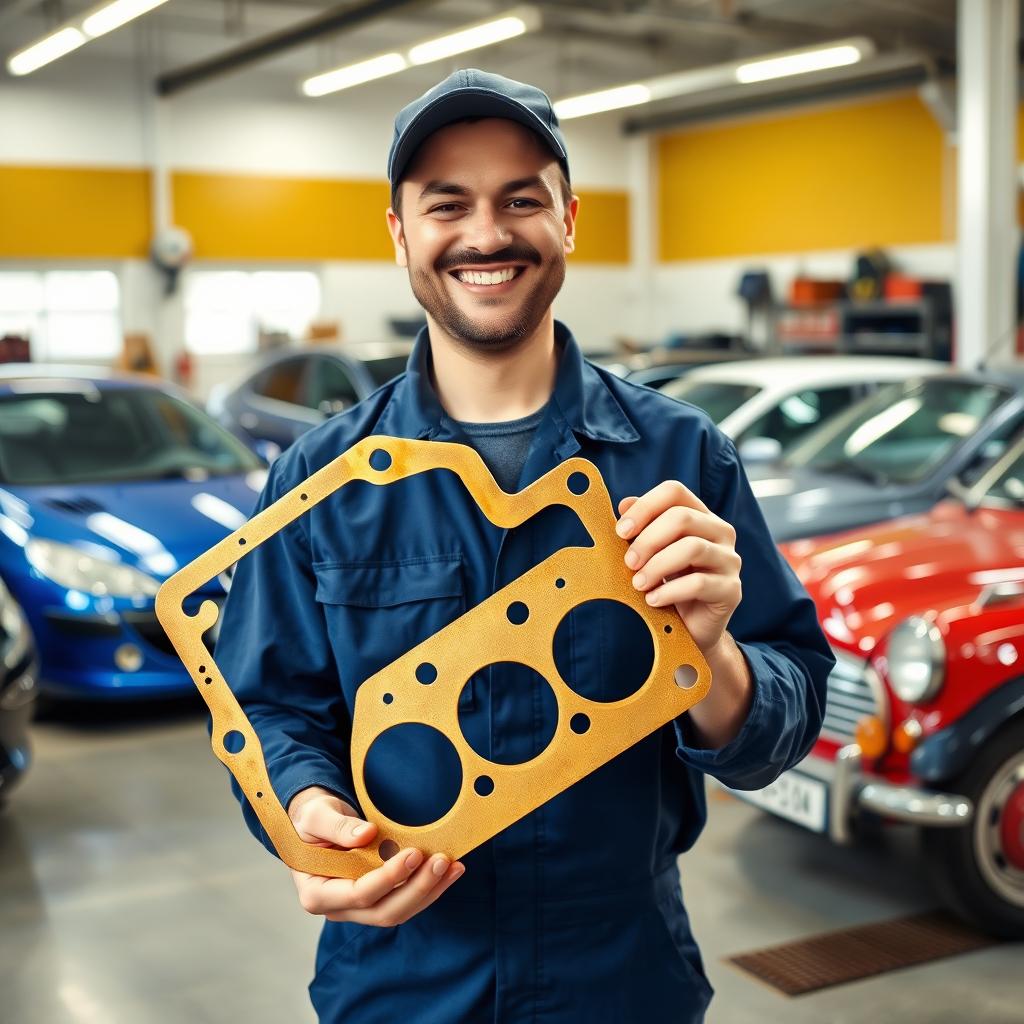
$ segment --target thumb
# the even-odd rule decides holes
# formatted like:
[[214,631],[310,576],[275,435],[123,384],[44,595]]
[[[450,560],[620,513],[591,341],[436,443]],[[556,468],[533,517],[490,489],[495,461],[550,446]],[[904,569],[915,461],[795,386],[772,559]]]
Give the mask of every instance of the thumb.
[[334,795],[323,795],[310,799],[299,808],[293,820],[297,834],[305,842],[317,845],[333,846],[346,849],[364,846],[373,839],[377,831],[376,826],[359,817],[353,808]]

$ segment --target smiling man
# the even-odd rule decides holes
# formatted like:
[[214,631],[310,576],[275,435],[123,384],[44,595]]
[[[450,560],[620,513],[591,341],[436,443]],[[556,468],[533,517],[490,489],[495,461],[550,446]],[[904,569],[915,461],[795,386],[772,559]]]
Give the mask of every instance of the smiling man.
[[[803,757],[818,734],[832,659],[807,596],[772,544],[733,447],[701,411],[624,382],[585,362],[571,333],[551,312],[574,245],[578,199],[571,193],[567,148],[548,98],[537,88],[479,71],[459,71],[398,113],[388,167],[393,203],[386,215],[396,254],[428,319],[404,375],[301,439],[274,464],[260,506],[264,508],[363,437],[373,434],[460,442],[475,447],[506,492],[521,490],[567,458],[579,455],[596,463],[617,505],[619,535],[629,541],[621,569],[652,605],[673,608],[699,645],[714,673],[711,693],[693,709],[453,864],[429,851],[403,850],[356,882],[292,873],[303,908],[325,919],[311,994],[322,1022],[391,1023],[701,1021],[711,993],[681,899],[677,856],[693,845],[705,822],[704,774],[738,788],[760,788]],[[562,547],[587,543],[578,519],[553,506],[513,531],[494,528],[452,473],[424,473],[385,487],[345,487],[240,561],[225,612],[217,659],[261,738],[271,780],[302,840],[347,849],[367,844],[377,832],[356,805],[348,748],[356,690],[361,682]],[[552,740],[558,709],[547,682],[497,655],[493,664],[466,682],[459,699],[459,726],[476,752],[501,765],[529,763]],[[653,660],[649,632],[633,613],[607,601],[576,608],[554,632],[554,658],[565,683],[590,700],[617,701],[643,684]],[[388,731],[370,748],[365,781],[378,807],[405,824],[428,824],[449,810],[462,784],[460,763],[443,739],[409,726]],[[243,806],[252,831],[268,844],[250,807]]]

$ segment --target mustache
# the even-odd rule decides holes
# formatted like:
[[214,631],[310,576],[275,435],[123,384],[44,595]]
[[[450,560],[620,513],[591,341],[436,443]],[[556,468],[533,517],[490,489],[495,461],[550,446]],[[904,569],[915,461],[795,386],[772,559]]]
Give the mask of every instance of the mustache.
[[440,272],[448,271],[459,267],[500,265],[512,262],[525,262],[540,266],[542,258],[538,250],[526,243],[519,243],[507,247],[497,252],[485,254],[470,250],[453,251],[441,257],[435,265],[435,269]]

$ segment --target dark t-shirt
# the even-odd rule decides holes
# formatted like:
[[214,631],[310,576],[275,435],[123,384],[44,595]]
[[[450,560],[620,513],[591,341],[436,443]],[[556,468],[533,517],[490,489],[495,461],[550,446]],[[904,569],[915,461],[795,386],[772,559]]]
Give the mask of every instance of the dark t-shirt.
[[456,421],[480,455],[500,487],[508,494],[518,491],[518,483],[528,455],[533,435],[543,416],[546,406],[524,418],[501,422],[479,423]]

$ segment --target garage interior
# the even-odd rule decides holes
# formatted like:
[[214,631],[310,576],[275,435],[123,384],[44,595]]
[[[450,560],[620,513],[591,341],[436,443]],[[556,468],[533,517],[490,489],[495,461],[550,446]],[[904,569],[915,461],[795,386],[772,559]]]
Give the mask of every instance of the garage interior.
[[[506,5],[492,0],[8,0],[0,6],[0,658],[0,1023],[312,1022],[308,988],[322,919],[301,909],[288,871],[247,834],[226,773],[211,752],[207,707],[152,608],[159,584],[247,521],[273,461],[303,434],[355,405],[403,370],[424,317],[388,238],[386,160],[396,111],[458,68],[477,67],[543,88],[562,122],[580,206],[577,244],[554,308],[592,360],[613,375],[704,408],[735,441],[776,540],[814,601],[838,660],[816,756],[828,763],[751,796],[708,781],[708,826],[679,864],[686,906],[714,994],[710,1022],[1019,1022],[1024,1004],[1024,674],[1024,323],[1020,7],[1016,0],[597,0]],[[743,966],[747,954],[932,914],[949,949],[853,967],[800,950],[790,991]],[[152,408],[209,455],[208,467],[153,463],[144,498],[103,469],[105,451],[123,450],[128,412],[111,395],[141,379]],[[938,410],[909,458],[892,448],[859,463],[932,403]],[[158,485],[179,484],[202,528],[186,539]],[[436,41],[502,21],[470,49]],[[837,438],[846,440],[845,491],[832,488]],[[231,579],[223,577],[196,596],[222,604]],[[221,465],[234,481],[212,486]]]

